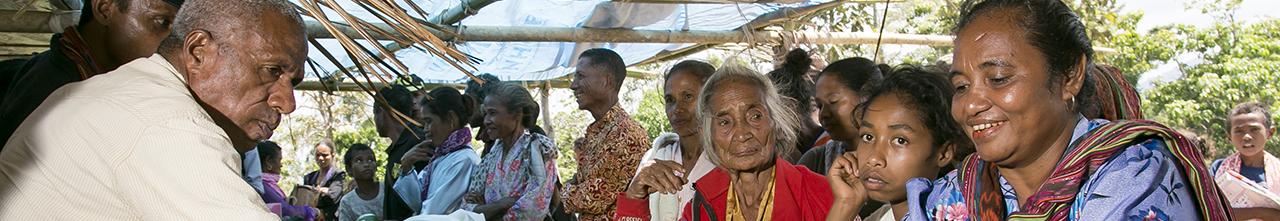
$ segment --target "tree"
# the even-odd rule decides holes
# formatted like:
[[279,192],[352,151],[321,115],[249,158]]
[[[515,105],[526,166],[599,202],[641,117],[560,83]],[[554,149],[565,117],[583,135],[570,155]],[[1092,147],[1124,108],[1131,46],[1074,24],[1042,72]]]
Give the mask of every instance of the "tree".
[[[368,144],[374,151],[375,157],[379,162],[386,162],[387,158],[385,150],[390,141],[385,138],[379,138],[372,120],[372,100],[369,95],[359,92],[338,92],[330,93],[315,91],[297,92],[296,100],[300,101],[295,112],[283,118],[281,124],[276,130],[277,135],[271,138],[282,146],[282,178],[280,185],[286,192],[290,192],[294,184],[301,184],[301,175],[317,169],[312,153],[316,144],[322,140],[327,139],[334,141],[334,164],[339,168],[343,168],[342,161],[344,152],[351,144],[358,143]],[[385,174],[382,167],[378,167],[375,176],[379,177]]]
[[673,131],[666,116],[665,107],[665,102],[663,96],[663,89],[660,87],[650,87],[643,90],[642,95],[643,95],[635,112],[634,117],[645,129],[650,138],[655,138],[663,132],[668,132]]
[[[1192,129],[1198,133],[1209,135],[1219,147],[1219,152],[1210,154],[1217,158],[1232,152],[1227,134],[1227,112],[1237,104],[1250,101],[1270,102],[1272,111],[1280,108],[1275,102],[1280,100],[1280,57],[1280,34],[1280,20],[1273,19],[1248,25],[1226,23],[1221,21],[1211,27],[1200,29],[1184,26],[1169,27],[1156,30],[1151,34],[1135,37],[1140,44],[1173,49],[1162,53],[1171,56],[1178,53],[1195,52],[1205,53],[1204,63],[1197,66],[1181,65],[1186,77],[1175,81],[1161,84],[1150,90],[1143,92],[1143,110],[1147,117],[1174,127]],[[1266,146],[1267,150],[1273,153],[1280,151],[1280,144],[1273,139]],[[1276,111],[1270,116],[1275,119]]]

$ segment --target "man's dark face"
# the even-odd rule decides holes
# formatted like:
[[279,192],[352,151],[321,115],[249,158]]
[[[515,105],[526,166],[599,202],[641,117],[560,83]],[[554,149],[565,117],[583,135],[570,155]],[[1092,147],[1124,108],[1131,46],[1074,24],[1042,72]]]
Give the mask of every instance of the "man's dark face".
[[106,18],[100,21],[107,29],[106,40],[107,52],[116,60],[110,63],[122,64],[138,58],[148,57],[155,53],[160,43],[170,32],[170,25],[176,14],[178,7],[161,0],[119,0],[123,1],[130,1],[124,9],[119,8],[116,3],[106,3],[107,5],[101,8],[106,11],[94,12],[100,18]]
[[616,98],[618,85],[613,85],[612,74],[607,71],[607,69],[588,58],[580,58],[577,64],[576,71],[570,87],[572,89],[580,109],[585,110],[590,110],[604,104],[611,96]]
[[211,33],[213,46],[208,49],[197,49],[201,54],[196,55],[198,63],[188,71],[190,87],[200,101],[235,125],[234,129],[220,123],[237,144],[237,136],[254,141],[269,139],[280,121],[281,115],[291,113],[295,107],[293,88],[303,77],[302,63],[307,53],[302,27],[282,14],[264,10],[257,25],[247,22],[235,27],[231,26],[214,28],[225,33]]

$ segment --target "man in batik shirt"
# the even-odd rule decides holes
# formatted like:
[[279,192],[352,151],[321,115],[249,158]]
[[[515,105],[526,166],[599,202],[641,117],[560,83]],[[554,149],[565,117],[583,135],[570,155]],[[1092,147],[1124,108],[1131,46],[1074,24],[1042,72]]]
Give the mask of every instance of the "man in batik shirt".
[[566,183],[560,193],[566,211],[577,213],[580,220],[586,221],[611,219],[616,210],[615,200],[618,193],[623,192],[628,183],[633,177],[640,159],[650,146],[650,141],[644,129],[618,105],[618,93],[626,76],[625,65],[619,55],[610,50],[597,48],[584,51],[579,58],[571,87],[581,110],[589,111],[595,120],[587,129],[585,135],[574,144],[575,159],[579,166],[576,175]]

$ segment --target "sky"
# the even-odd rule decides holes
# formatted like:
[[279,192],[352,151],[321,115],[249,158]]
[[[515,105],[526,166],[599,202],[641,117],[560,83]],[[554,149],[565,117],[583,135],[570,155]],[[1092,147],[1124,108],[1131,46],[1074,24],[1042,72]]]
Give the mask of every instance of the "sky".
[[[1121,0],[1117,1],[1123,6],[1121,12],[1126,13],[1139,11],[1144,12],[1144,16],[1138,25],[1138,30],[1145,31],[1157,26],[1172,24],[1189,24],[1203,27],[1211,24],[1213,20],[1211,16],[1200,13],[1199,9],[1186,10],[1188,5],[1193,0]],[[1244,0],[1236,14],[1237,19],[1247,22],[1257,21],[1268,17],[1273,18],[1280,18],[1280,1],[1274,0]]]

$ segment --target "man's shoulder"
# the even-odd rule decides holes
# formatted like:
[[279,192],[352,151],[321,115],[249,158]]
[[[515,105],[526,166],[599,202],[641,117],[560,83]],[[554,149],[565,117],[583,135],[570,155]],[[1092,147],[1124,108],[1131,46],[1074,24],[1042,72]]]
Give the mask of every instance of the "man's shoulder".
[[150,69],[137,67],[147,65],[143,58],[125,65],[114,71],[80,82],[69,84],[58,90],[50,99],[55,98],[73,100],[91,100],[117,104],[117,108],[125,109],[141,118],[150,121],[158,122],[166,119],[176,119],[186,117],[197,117],[204,118],[204,112],[184,85],[174,77],[169,79],[165,75],[174,73],[157,73]]

